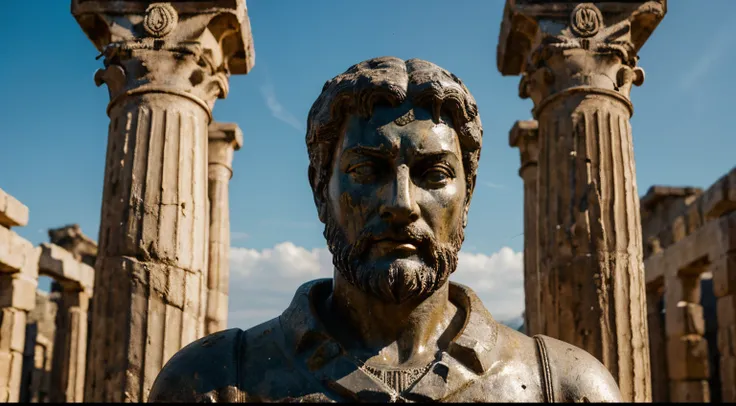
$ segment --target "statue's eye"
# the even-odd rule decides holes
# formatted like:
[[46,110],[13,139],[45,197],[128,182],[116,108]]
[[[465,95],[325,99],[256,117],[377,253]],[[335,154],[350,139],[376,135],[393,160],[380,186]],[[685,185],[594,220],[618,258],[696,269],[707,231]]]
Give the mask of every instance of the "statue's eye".
[[449,182],[453,177],[452,172],[447,168],[443,166],[435,166],[425,171],[423,175],[423,179],[428,183],[433,186],[442,186]]
[[347,172],[352,176],[358,180],[367,180],[372,177],[375,173],[375,169],[373,165],[369,163],[362,163],[353,166],[349,168]]

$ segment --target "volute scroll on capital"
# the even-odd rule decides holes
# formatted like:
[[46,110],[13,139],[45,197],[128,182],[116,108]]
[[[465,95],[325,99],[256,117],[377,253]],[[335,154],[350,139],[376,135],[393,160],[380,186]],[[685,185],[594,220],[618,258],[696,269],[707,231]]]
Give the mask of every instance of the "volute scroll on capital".
[[99,0],[72,0],[72,13],[92,41],[101,53],[105,67],[95,74],[96,85],[107,83],[111,98],[110,107],[119,100],[136,93],[163,93],[174,94],[189,98],[198,103],[209,112],[217,98],[226,98],[228,91],[228,78],[230,74],[244,74],[249,72],[254,63],[254,56],[251,32],[244,0],[237,1],[169,2],[152,3],[145,1],[120,2]]
[[632,85],[642,85],[645,73],[638,65],[638,51],[664,15],[666,8],[666,0],[630,2],[582,3],[567,1],[552,2],[541,4],[535,0],[508,0],[506,6],[497,55],[498,67],[503,75],[520,75],[519,96],[523,98],[532,98],[536,106],[552,95],[570,90],[595,89],[613,93],[623,99],[628,99]]

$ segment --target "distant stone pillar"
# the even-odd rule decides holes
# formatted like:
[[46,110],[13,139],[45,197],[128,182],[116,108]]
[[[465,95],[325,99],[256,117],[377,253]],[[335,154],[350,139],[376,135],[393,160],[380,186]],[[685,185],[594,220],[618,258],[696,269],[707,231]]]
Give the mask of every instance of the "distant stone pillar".
[[670,402],[710,402],[710,396],[708,380],[709,376],[708,346],[707,341],[703,336],[705,332],[705,324],[701,302],[700,276],[701,270],[696,272],[681,271],[678,276],[674,273],[665,277],[665,300],[667,308],[665,314],[669,386],[670,392]]
[[52,373],[52,391],[50,395],[51,402],[69,403],[70,402],[79,403],[84,401],[84,388],[86,365],[88,315],[90,292],[80,289],[76,286],[69,286],[62,283],[61,297],[58,303],[58,308],[56,320],[57,324],[55,337]]
[[28,208],[17,200],[0,189],[0,403],[18,403],[20,398],[27,315],[35,306],[35,293],[37,285],[38,269],[37,265],[38,251],[30,243],[9,229],[14,226],[25,226],[28,221]]
[[59,297],[56,301],[56,313],[54,338],[50,401],[59,403],[80,402],[84,401],[84,391],[88,335],[88,317],[89,303],[95,281],[95,273],[94,268],[78,260],[76,255],[54,244],[43,243],[39,248],[40,252],[38,264],[40,274],[52,277],[57,283]]
[[629,96],[632,85],[642,85],[645,74],[637,65],[637,53],[666,12],[666,0],[589,3],[563,1],[507,0],[497,53],[498,68],[503,75],[522,75],[518,93],[523,98],[530,97],[534,103],[533,116],[539,123],[538,238],[539,275],[548,275],[554,305],[547,310],[544,333],[583,348],[603,362],[617,380],[624,400],[642,402],[651,401],[651,394],[644,272],[642,262],[642,239],[631,130],[629,120],[633,111]]
[[649,333],[650,356],[652,391],[652,402],[667,402],[669,398],[669,391],[667,367],[666,335],[663,321],[662,306],[663,302],[664,286],[661,284],[651,287],[647,292],[647,310]]
[[98,85],[107,84],[111,99],[107,110],[110,120],[95,286],[85,402],[145,402],[155,378],[165,362],[178,350],[204,334],[207,260],[207,131],[215,99],[227,97],[229,74],[245,74],[252,68],[254,57],[245,0],[154,3],[148,1],[72,0],[72,13],[104,58],[105,67],[94,75]]
[[229,268],[230,230],[229,203],[229,182],[233,174],[232,163],[234,152],[242,147],[243,141],[243,135],[237,124],[213,122],[209,128],[208,186],[210,206],[209,225],[209,246],[208,277],[207,285],[208,295],[205,331],[207,335],[227,328]]
[[527,334],[531,336],[540,334],[543,330],[546,302],[550,298],[548,284],[541,282],[546,280],[544,275],[540,275],[537,258],[538,241],[537,237],[538,217],[537,205],[538,201],[537,197],[538,123],[535,119],[527,121],[517,121],[511,130],[509,136],[509,143],[511,147],[518,147],[520,151],[521,165],[519,172],[524,184],[524,281],[525,303],[525,326]]

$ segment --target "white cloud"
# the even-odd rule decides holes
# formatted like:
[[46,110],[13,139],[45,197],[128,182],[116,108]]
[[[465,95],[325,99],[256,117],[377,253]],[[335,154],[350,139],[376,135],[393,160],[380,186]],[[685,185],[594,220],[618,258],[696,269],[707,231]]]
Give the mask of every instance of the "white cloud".
[[281,104],[277,98],[273,85],[269,81],[266,84],[262,85],[260,89],[263,97],[273,117],[289,125],[300,132],[304,132],[303,121],[298,119]]
[[[229,327],[248,328],[277,316],[288,306],[296,289],[303,283],[310,280],[332,276],[332,267],[331,256],[327,248],[322,248],[309,250],[289,242],[282,242],[269,249],[259,250],[244,248],[231,248],[230,258]],[[460,252],[458,269],[450,279],[472,288],[497,320],[502,321],[521,315],[523,308],[523,254],[504,246],[499,252],[488,255],[477,253],[475,254]]]

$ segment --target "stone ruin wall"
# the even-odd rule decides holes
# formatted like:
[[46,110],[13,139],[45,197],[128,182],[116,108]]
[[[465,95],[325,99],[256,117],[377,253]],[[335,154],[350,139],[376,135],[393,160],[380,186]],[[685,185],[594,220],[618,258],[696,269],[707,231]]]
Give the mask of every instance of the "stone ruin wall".
[[736,167],[704,191],[698,188],[653,186],[641,200],[641,209],[647,293],[647,306],[652,375],[652,401],[735,402],[736,396]]
[[[28,225],[28,208],[17,200],[0,189],[0,286],[0,402],[82,402],[83,396],[88,328],[89,301],[93,293],[94,269],[90,264],[96,255],[96,244],[82,233],[76,225],[48,231],[52,242],[35,247],[9,228]],[[50,294],[37,291],[38,276],[47,276],[54,280]]]

